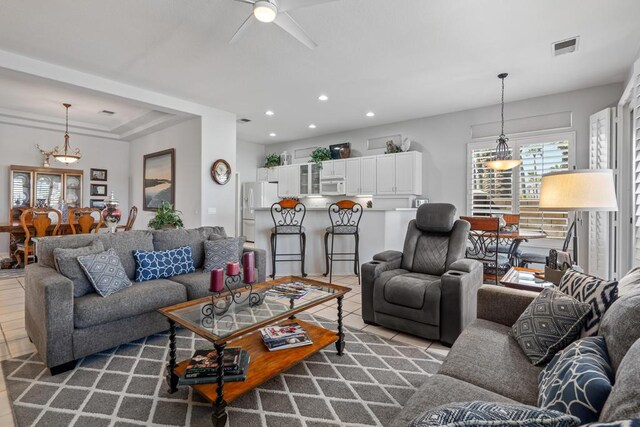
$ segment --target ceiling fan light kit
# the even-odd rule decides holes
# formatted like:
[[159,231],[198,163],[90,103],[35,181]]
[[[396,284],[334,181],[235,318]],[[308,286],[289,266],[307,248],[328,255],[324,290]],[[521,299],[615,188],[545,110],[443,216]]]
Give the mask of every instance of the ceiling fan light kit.
[[504,81],[508,75],[508,73],[502,73],[497,76],[501,81],[502,85],[501,108],[501,132],[497,140],[497,144],[495,154],[495,159],[485,163],[485,167],[495,170],[510,170],[518,166],[523,162],[520,160],[516,160],[512,159],[508,145],[509,138],[506,137],[504,133]]
[[270,1],[266,0],[259,0],[254,3],[253,10],[253,14],[258,21],[265,23],[270,23],[274,21],[277,15],[278,10],[276,5]]

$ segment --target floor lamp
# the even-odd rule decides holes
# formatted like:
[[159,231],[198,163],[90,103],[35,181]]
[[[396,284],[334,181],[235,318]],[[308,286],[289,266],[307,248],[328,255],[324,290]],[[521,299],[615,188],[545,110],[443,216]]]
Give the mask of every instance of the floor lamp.
[[573,230],[573,253],[574,262],[578,264],[578,228],[576,222],[578,212],[618,211],[613,175],[613,171],[609,169],[585,169],[549,173],[542,176],[539,206],[540,210],[561,211],[574,211],[574,219],[569,229],[569,233]]

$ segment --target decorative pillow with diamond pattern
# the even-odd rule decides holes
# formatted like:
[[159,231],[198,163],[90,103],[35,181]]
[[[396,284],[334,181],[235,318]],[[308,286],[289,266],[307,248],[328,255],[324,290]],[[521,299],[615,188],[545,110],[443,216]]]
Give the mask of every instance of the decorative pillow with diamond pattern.
[[604,337],[599,336],[583,338],[571,344],[561,352],[557,354],[539,376],[539,383],[538,406],[545,409],[550,409],[570,414],[579,417],[582,424],[598,421],[601,412],[612,389],[613,372],[609,358]]
[[105,297],[128,287],[132,284],[126,273],[119,257],[114,249],[112,248],[100,253],[78,256],[77,260],[98,294]]
[[569,269],[563,276],[559,286],[559,290],[571,296],[581,302],[590,304],[592,308],[591,312],[587,318],[582,333],[583,337],[596,335],[598,331],[601,319],[605,312],[618,297],[618,281],[608,281],[573,270]]
[[133,254],[136,264],[135,281],[138,282],[167,278],[195,272],[191,248],[189,245],[183,247],[161,251],[144,251],[134,250]]
[[209,272],[217,268],[225,268],[228,261],[229,262],[240,262],[239,254],[242,250],[243,244],[243,239],[239,238],[216,238],[218,239],[204,241],[205,257],[203,271],[205,272]]
[[580,423],[578,418],[556,411],[543,409],[528,405],[474,401],[470,402],[453,403],[437,407],[429,410],[413,420],[409,427],[449,426],[453,427],[504,426],[524,426],[529,427],[534,426],[577,427]]
[[512,327],[512,334],[530,361],[537,366],[547,363],[559,351],[563,349],[578,338],[584,323],[591,310],[591,306],[581,302],[565,294],[554,288],[545,288],[531,303]]

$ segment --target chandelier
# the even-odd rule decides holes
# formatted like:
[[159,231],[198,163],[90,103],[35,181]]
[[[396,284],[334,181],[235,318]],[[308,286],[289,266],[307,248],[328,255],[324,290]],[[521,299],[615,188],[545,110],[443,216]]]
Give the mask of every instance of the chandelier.
[[507,142],[509,140],[504,133],[504,81],[508,74],[506,73],[502,73],[497,76],[501,79],[502,85],[501,110],[501,132],[497,140],[495,159],[486,163],[485,166],[494,170],[509,170],[518,166],[523,162],[520,160],[516,160],[512,159]]
[[77,162],[81,158],[81,154],[79,149],[72,150],[69,144],[68,121],[68,110],[71,104],[65,103],[63,105],[66,109],[66,121],[64,139],[64,146],[62,150],[58,147],[53,150],[51,154],[57,160],[62,163],[68,164]]

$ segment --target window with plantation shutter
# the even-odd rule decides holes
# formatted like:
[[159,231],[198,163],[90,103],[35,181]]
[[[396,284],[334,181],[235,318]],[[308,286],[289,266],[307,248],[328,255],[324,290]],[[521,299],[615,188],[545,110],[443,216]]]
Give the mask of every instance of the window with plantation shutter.
[[512,158],[522,160],[521,166],[509,171],[495,171],[485,167],[485,163],[495,155],[495,142],[469,143],[468,148],[469,176],[468,195],[469,214],[473,216],[486,216],[503,213],[520,213],[520,229],[524,231],[544,231],[548,237],[545,242],[535,242],[542,245],[553,245],[552,241],[561,242],[565,237],[570,223],[568,212],[544,211],[538,208],[542,175],[546,173],[572,169],[575,133],[563,133],[551,135],[509,140]]
[[635,250],[633,262],[635,266],[640,266],[640,76],[638,76],[633,96],[633,112],[632,139],[634,143],[633,149],[634,157],[634,168],[633,172],[634,184],[634,228]]

